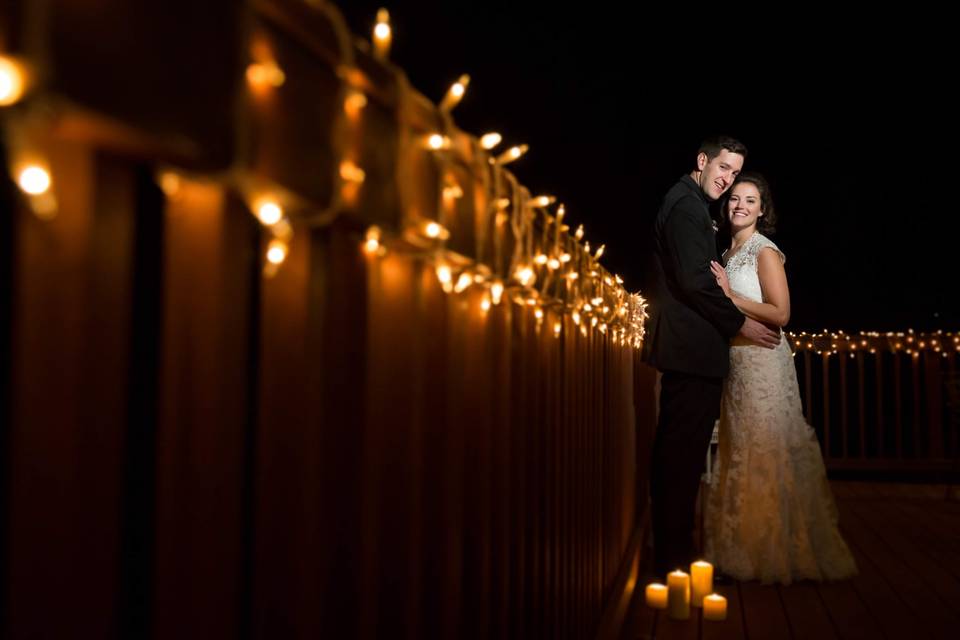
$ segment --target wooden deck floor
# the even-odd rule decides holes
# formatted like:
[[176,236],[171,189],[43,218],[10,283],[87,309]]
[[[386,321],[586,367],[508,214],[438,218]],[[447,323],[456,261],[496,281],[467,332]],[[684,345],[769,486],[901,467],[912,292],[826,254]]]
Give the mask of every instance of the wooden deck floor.
[[689,621],[676,622],[642,604],[642,585],[639,585],[623,638],[693,639],[770,638],[827,639],[869,639],[960,638],[960,497],[955,487],[949,501],[945,499],[945,486],[849,482],[832,482],[841,518],[841,528],[858,562],[861,575],[848,582],[832,584],[800,583],[788,587],[741,583],[716,587],[728,600],[728,619],[723,622],[703,621],[693,615]]

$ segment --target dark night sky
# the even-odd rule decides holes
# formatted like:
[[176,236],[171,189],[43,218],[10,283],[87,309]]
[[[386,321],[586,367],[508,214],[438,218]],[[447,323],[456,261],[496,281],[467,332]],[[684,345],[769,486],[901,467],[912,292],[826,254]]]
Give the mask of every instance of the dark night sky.
[[647,8],[613,9],[613,3],[577,3],[565,10],[552,3],[423,1],[389,4],[360,0],[339,5],[355,33],[368,38],[378,7],[390,9],[394,28],[393,60],[405,69],[415,87],[437,101],[462,72],[471,74],[472,84],[454,117],[460,127],[477,135],[494,129],[505,135],[505,144],[530,143],[532,152],[511,168],[536,193],[552,193],[567,205],[569,222],[585,224],[591,245],[607,244],[604,265],[623,276],[631,291],[644,288],[651,221],[663,192],[691,166],[700,139],[715,132],[738,136],[751,149],[746,168],[764,173],[772,185],[780,223],[774,239],[785,252],[793,306],[792,329],[954,329],[960,326],[955,264],[958,260],[958,137],[954,58],[944,16],[798,14],[765,21],[765,26],[697,19],[695,9],[654,17]]

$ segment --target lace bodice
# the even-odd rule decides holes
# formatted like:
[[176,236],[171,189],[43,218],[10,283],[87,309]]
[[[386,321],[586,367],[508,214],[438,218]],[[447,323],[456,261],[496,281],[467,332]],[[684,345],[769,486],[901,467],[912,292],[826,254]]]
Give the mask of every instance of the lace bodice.
[[762,290],[759,279],[757,265],[760,252],[767,247],[774,249],[785,264],[785,256],[773,242],[759,232],[754,232],[746,242],[732,254],[728,256],[725,267],[732,291],[747,299],[758,302],[763,302]]

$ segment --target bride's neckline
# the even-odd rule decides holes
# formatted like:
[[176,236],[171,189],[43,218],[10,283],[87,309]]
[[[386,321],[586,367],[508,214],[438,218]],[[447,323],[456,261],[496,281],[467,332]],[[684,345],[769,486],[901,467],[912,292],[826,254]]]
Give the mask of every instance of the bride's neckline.
[[[746,245],[747,245],[757,236],[758,232],[754,230],[749,237],[738,246],[733,252],[725,256],[724,263],[727,264],[736,255],[740,253]],[[728,253],[730,250],[728,248]]]

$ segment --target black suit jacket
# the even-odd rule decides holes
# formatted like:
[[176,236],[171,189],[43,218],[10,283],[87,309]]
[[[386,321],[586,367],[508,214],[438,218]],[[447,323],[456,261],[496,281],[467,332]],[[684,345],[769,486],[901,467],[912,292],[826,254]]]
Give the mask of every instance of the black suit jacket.
[[652,312],[649,324],[647,360],[660,371],[674,371],[712,377],[725,377],[729,369],[729,340],[738,333],[746,318],[725,295],[710,270],[710,260],[719,260],[707,199],[691,176],[684,176],[667,193],[658,212],[654,227],[654,287],[651,303]]

